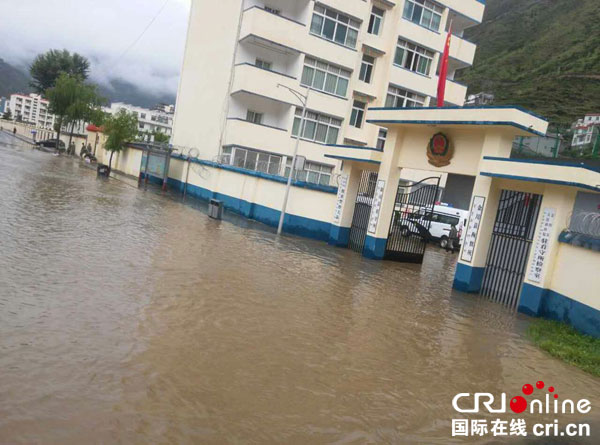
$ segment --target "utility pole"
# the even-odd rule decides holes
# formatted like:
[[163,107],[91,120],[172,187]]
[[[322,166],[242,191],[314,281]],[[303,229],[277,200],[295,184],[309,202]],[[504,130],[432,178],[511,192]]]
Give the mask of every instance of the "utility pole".
[[289,175],[288,175],[284,198],[278,226],[277,234],[281,235],[282,231],[291,187],[292,179],[296,166],[297,156],[301,135],[303,134],[305,126],[306,110],[310,89],[307,89],[306,95],[279,83],[277,86],[288,90],[302,103],[302,111],[300,127],[296,136],[296,141],[291,165]]

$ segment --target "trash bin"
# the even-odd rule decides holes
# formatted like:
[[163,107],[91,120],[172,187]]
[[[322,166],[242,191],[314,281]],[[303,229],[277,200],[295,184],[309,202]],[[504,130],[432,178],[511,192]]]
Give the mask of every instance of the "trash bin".
[[220,220],[221,218],[222,220],[223,208],[223,202],[215,199],[211,199],[209,202],[208,214],[211,218]]
[[108,166],[103,164],[99,164],[97,167],[97,175],[100,176],[109,177],[110,173],[110,170]]

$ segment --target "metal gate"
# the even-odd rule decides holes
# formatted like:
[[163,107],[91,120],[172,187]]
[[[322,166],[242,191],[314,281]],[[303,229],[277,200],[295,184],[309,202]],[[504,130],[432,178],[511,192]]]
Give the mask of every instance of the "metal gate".
[[349,247],[356,252],[362,253],[364,247],[375,189],[377,184],[378,172],[364,171],[362,173],[356,200],[354,213],[349,238]]
[[541,195],[513,191],[503,190],[500,198],[497,215],[495,221],[482,285],[481,294],[488,297],[494,301],[515,309],[517,305],[538,217],[542,198]]
[[415,183],[410,183],[401,180],[399,185],[386,246],[385,259],[403,262],[422,264],[427,244],[431,239],[430,229],[433,212],[438,195],[440,177],[431,177]]

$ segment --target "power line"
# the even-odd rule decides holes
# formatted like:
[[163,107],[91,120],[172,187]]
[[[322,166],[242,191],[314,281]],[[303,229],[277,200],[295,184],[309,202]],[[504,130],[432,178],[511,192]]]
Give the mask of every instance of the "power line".
[[140,34],[122,53],[115,61],[111,67],[109,68],[108,72],[112,71],[112,70],[121,60],[141,39],[160,15],[166,7],[170,0],[166,0],[162,6],[154,16],[148,24]]

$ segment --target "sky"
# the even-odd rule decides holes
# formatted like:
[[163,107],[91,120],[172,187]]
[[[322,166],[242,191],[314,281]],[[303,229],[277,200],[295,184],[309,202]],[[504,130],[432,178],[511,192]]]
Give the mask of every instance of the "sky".
[[[106,85],[109,79],[120,78],[133,83],[148,91],[175,95],[182,63],[190,4],[192,0],[0,0],[0,57],[12,64],[27,67],[36,55],[51,49],[66,49],[77,52],[87,57],[92,64],[91,77],[94,81]],[[140,40],[124,55],[123,54],[137,39],[164,5],[162,11]]]

